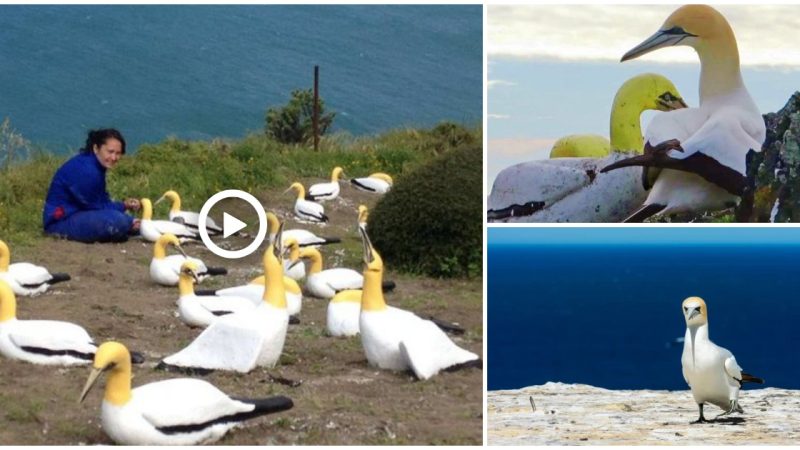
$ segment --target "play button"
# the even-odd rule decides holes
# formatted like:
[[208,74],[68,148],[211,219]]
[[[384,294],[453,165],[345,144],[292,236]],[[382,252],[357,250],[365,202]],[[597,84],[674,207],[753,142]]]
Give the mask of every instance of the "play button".
[[224,211],[223,216],[223,238],[226,238],[242,229],[246,227],[246,223],[243,222],[235,217],[231,215]]
[[[210,211],[219,201],[230,198],[237,198],[245,201],[254,209],[258,217],[258,232],[254,240],[246,247],[239,250],[229,250],[221,248],[211,240],[208,231],[204,225],[199,226],[199,233],[202,241],[210,251],[221,257],[232,259],[246,257],[258,249],[266,237],[267,233],[267,222],[266,213],[258,199],[246,192],[239,190],[226,190],[217,193],[207,200],[201,209],[198,220],[199,224],[205,224]],[[246,227],[247,224],[227,212],[223,212],[223,238],[226,238]]]

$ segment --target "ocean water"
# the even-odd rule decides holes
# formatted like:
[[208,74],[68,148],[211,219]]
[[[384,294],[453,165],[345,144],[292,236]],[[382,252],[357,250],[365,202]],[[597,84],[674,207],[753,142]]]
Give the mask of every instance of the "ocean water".
[[89,128],[111,125],[122,130],[131,148],[172,135],[184,138],[238,137],[263,129],[266,108],[286,104],[293,89],[313,87],[313,65],[320,65],[320,90],[327,110],[337,112],[333,128],[359,135],[407,126],[431,126],[445,119],[473,125],[482,121],[482,6],[458,6],[321,6],[107,5],[37,6],[1,5],[0,14],[0,116],[9,117],[15,128],[30,140],[59,153],[80,147]]
[[[688,296],[700,296],[707,301],[711,341],[731,350],[744,371],[765,378],[768,386],[800,389],[800,277],[797,269],[800,258],[800,246],[795,243],[758,245],[745,243],[733,244],[610,244],[550,245],[493,241],[491,228],[488,249],[488,386],[490,390],[517,388],[553,381],[588,384],[611,389],[687,389],[681,370],[682,339],[686,330],[680,304]],[[542,228],[528,231],[542,234]]]

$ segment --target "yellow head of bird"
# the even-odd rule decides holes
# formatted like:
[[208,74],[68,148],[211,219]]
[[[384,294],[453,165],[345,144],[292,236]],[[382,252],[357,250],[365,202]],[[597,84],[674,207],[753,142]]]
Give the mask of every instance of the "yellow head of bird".
[[154,259],[163,259],[166,255],[166,248],[169,244],[173,246],[185,257],[187,257],[181,246],[178,238],[173,234],[169,233],[165,233],[160,236],[157,240],[154,246]]
[[358,210],[358,223],[361,224],[366,224],[368,219],[368,214],[369,214],[367,206],[362,204],[363,205],[359,205]]
[[171,203],[170,211],[179,211],[181,208],[181,199],[179,195],[176,191],[172,190],[168,190],[153,204],[156,205],[163,201],[165,199],[169,199]]
[[276,234],[278,229],[280,226],[280,222],[277,216],[271,211],[267,211],[266,213],[268,225],[268,231],[270,235]]
[[707,307],[705,301],[699,297],[690,297],[686,299],[682,303],[683,312],[687,325],[701,325],[707,323]]
[[112,341],[108,341],[99,346],[95,354],[90,374],[78,401],[83,401],[102,373],[111,372],[106,388],[104,399],[115,405],[121,405],[130,400],[131,394],[130,386],[131,358],[129,351],[123,344]]
[[632,102],[643,111],[646,110],[655,110],[668,111],[687,107],[674,84],[668,79],[662,75],[651,73],[645,73],[633,77],[626,81],[620,88],[617,93],[614,102],[616,106],[618,101]]
[[195,262],[190,260],[185,260],[181,266],[180,271],[180,278],[187,278],[192,280],[197,283],[198,279],[198,266]]
[[365,271],[370,272],[383,272],[383,265],[381,257],[374,248],[366,231],[363,227],[358,227],[362,237],[363,251],[363,260],[365,264]]
[[331,181],[333,182],[337,182],[338,181],[340,176],[343,176],[343,169],[338,166],[333,169],[331,177]]
[[285,248],[289,250],[289,260],[292,262],[297,262],[300,258],[300,249],[299,242],[294,238],[290,238],[285,240],[284,244]]
[[393,180],[391,176],[385,173],[379,172],[378,173],[374,173],[369,176],[371,178],[375,178],[380,179],[387,182],[389,185],[393,185]]
[[305,189],[303,185],[299,182],[295,182],[290,185],[290,186],[284,193],[288,192],[293,189],[296,190],[298,199],[303,199],[305,196]]
[[282,247],[281,242],[283,225],[281,224],[278,229],[274,243],[271,243],[266,250],[263,257],[263,261],[265,276],[265,288],[263,296],[263,300],[275,307],[280,308],[286,308],[285,289],[283,283],[283,268],[281,263],[282,253]]

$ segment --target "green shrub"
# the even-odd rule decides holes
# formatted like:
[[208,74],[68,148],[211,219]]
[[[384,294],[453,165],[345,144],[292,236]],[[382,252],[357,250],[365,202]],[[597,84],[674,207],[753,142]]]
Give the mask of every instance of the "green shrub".
[[[290,101],[284,106],[280,108],[271,108],[267,111],[265,131],[267,136],[279,142],[296,144],[308,142],[313,139],[313,112],[314,108],[313,93],[311,89],[292,91]],[[318,128],[320,136],[324,135],[333,122],[335,113],[324,114],[324,101],[319,97],[319,119]]]
[[472,144],[448,151],[430,162],[400,176],[393,187],[378,203],[370,215],[369,232],[374,245],[386,263],[399,270],[442,277],[465,276],[476,276],[481,274],[482,262],[482,149],[480,145]]

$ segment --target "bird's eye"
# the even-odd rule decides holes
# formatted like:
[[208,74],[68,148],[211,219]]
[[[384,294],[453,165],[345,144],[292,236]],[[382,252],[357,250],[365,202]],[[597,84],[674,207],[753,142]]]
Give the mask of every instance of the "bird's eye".
[[666,101],[670,101],[675,100],[675,96],[674,98],[669,92],[667,92],[658,97]]
[[685,312],[688,312],[688,307],[685,307],[683,308]]

